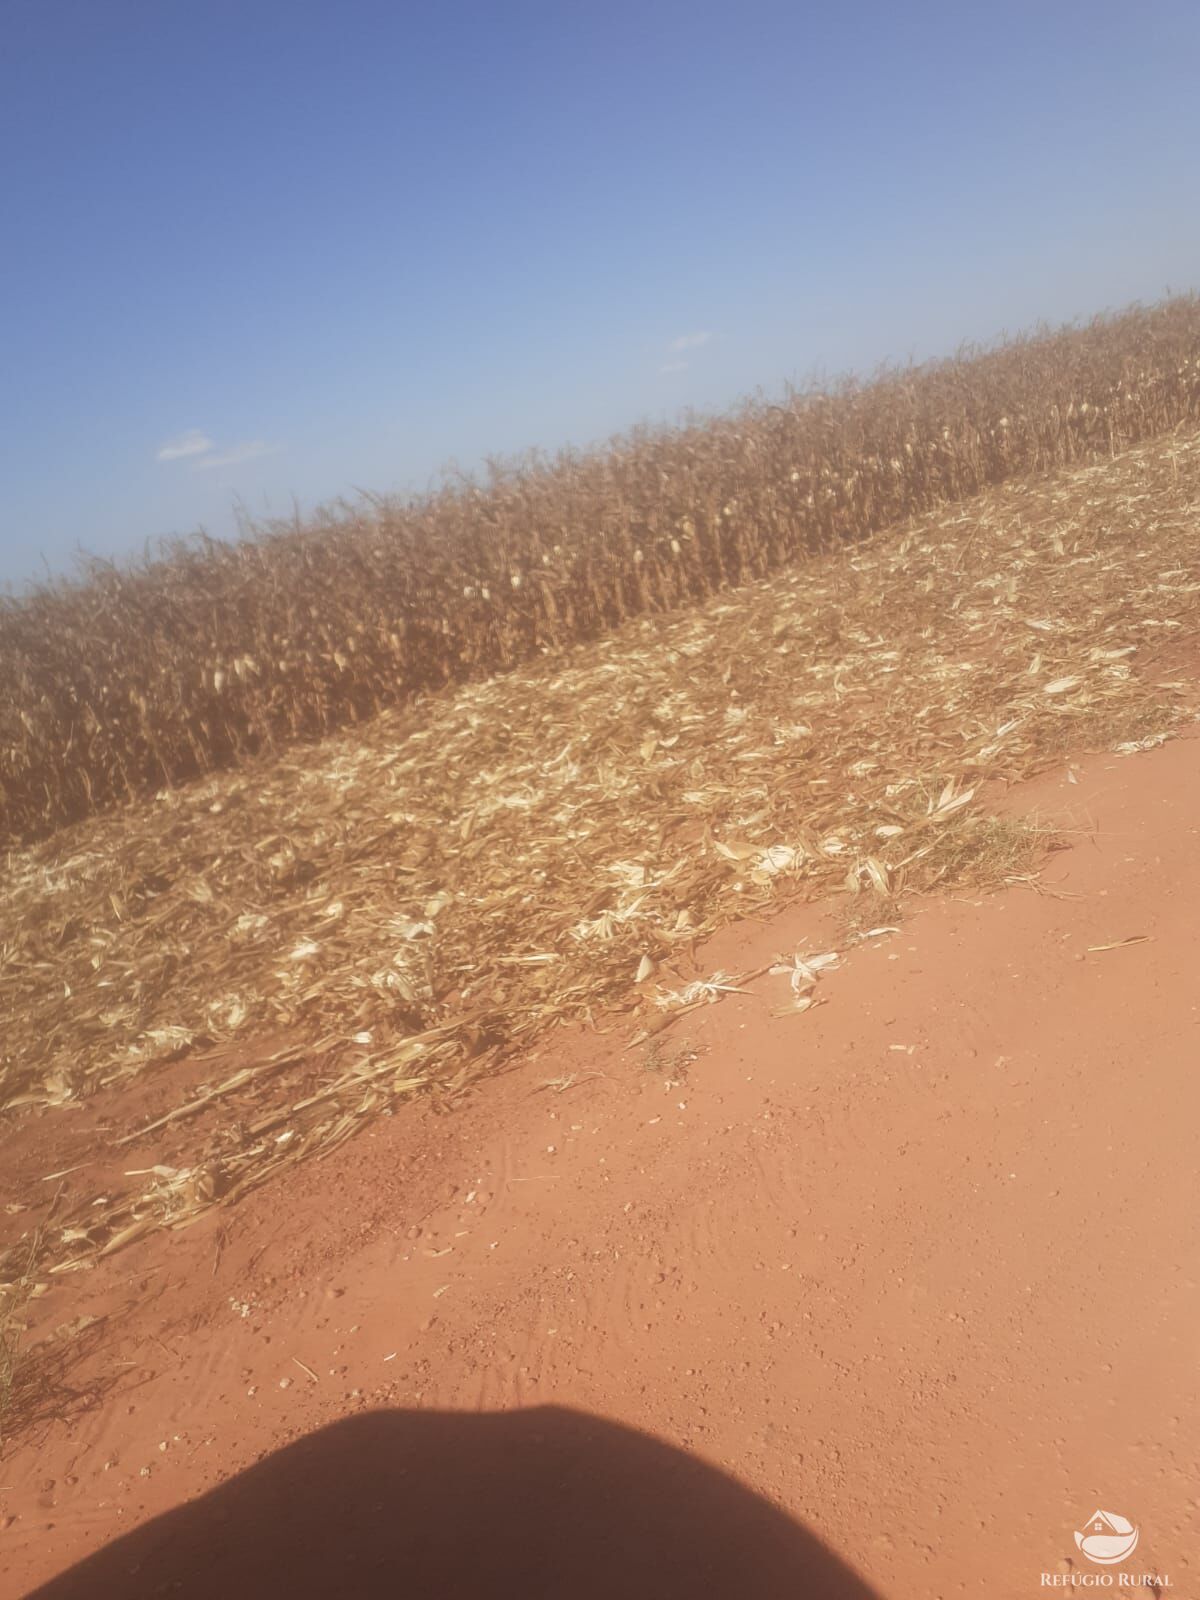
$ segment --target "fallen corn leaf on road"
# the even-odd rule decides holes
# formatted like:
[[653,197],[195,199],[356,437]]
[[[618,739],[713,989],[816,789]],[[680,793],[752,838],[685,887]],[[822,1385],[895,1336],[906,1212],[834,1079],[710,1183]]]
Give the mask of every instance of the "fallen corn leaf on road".
[[[72,1286],[71,1358],[57,1410],[3,1461],[3,1592],[15,1596],[323,1423],[378,1406],[492,1412],[552,1403],[631,1424],[718,1466],[799,1519],[886,1600],[1024,1595],[1095,1572],[1073,1537],[1102,1506],[1138,1526],[1137,1553],[1113,1572],[1169,1576],[1171,1596],[1200,1591],[1197,1335],[1200,1324],[1200,990],[1199,740],[1187,737],[1146,753],[1075,760],[1012,793],[1012,806],[1062,828],[1069,848],[1048,859],[1041,886],[915,903],[899,931],[848,944],[837,901],[726,929],[705,952],[712,972],[745,973],[796,952],[842,951],[806,1014],[788,1016],[789,977],[768,972],[679,1019],[650,1052],[628,1050],[629,1025],[555,1045],[496,1079],[451,1117],[418,1100],[229,1211],[139,1241]],[[215,1541],[201,1592],[235,1594],[244,1550]],[[123,1592],[156,1593],[169,1568],[149,1567]],[[55,1324],[56,1288],[34,1306],[46,1332]],[[447,1506],[448,1522],[469,1530],[470,1502]]]

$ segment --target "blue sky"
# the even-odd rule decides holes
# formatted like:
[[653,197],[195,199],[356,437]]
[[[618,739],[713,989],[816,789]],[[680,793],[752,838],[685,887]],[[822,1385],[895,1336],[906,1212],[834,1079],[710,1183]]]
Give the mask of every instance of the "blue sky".
[[718,405],[793,377],[951,351],[960,342],[1200,285],[1200,8],[1185,3],[800,4],[598,0],[585,4],[242,0],[0,0],[0,581],[68,567],[75,547],[121,556],[156,534],[233,531],[233,505],[279,514],[348,492],[426,487],[443,466],[536,445],[590,442],[638,420]]

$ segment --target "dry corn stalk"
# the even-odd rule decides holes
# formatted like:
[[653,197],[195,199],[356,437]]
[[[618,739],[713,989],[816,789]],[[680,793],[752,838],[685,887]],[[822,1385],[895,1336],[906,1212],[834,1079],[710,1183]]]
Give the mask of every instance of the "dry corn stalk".
[[[128,570],[92,559],[80,581],[51,582],[22,599],[0,599],[0,843],[29,840],[103,807],[357,724],[418,694],[603,636],[637,613],[670,611],[776,570],[799,555],[830,548],[1023,473],[1110,458],[1118,448],[1200,416],[1200,300],[1184,297],[1110,318],[823,392],[798,393],[678,429],[642,429],[601,451],[530,457],[418,499],[339,505],[304,523],[272,523],[232,546],[200,538],[164,547],[163,558]],[[1044,687],[1050,697],[1072,692],[1065,680]]]

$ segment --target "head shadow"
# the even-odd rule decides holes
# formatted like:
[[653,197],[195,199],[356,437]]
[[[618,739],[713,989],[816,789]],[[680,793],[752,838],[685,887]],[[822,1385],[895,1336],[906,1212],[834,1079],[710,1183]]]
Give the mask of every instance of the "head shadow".
[[30,1600],[172,1597],[176,1600],[327,1600],[336,1594],[354,1600],[645,1600],[878,1600],[873,1591],[804,1527],[720,1470],[646,1435],[589,1414],[549,1407],[501,1414],[381,1411],[337,1422],[290,1444],[202,1496],[135,1529],[40,1588]]

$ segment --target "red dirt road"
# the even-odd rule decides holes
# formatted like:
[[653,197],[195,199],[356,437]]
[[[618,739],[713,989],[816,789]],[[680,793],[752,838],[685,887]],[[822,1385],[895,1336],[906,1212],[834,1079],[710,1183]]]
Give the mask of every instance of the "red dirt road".
[[[627,1023],[525,1062],[448,1116],[418,1103],[333,1154],[185,1233],[146,1240],[36,1303],[46,1329],[83,1310],[105,1319],[82,1335],[74,1385],[96,1390],[0,1464],[0,1592],[14,1596],[318,1427],[381,1408],[491,1414],[551,1405],[624,1423],[716,1466],[796,1519],[886,1600],[1031,1595],[1055,1579],[1158,1575],[1181,1600],[1200,1595],[1200,1218],[1196,1176],[1200,1163],[1200,741],[1188,738],[1135,758],[1089,757],[1016,793],[1014,804],[1075,830],[1042,879],[1055,892],[953,897],[914,909],[899,932],[850,949],[806,1015],[776,1018],[788,980],[772,975],[682,1020],[662,1038],[668,1063],[685,1044],[700,1052],[680,1080],[646,1070]],[[435,1465],[445,1523],[469,1546],[482,1507],[479,1462],[516,1481],[538,1456],[495,1415],[455,1437],[462,1477]],[[745,972],[786,951],[846,948],[833,913],[808,910],[728,931],[708,951],[709,968]],[[679,1534],[671,1468],[639,1454],[638,1549]],[[225,1507],[200,1593],[241,1594],[253,1524]],[[1115,1568],[1089,1564],[1073,1538],[1098,1507],[1138,1525],[1138,1549]],[[802,1563],[789,1591],[783,1553],[767,1587],[710,1579],[705,1594],[862,1594],[866,1591]],[[113,1586],[132,1549],[85,1593],[171,1593],[148,1568]],[[598,1594],[600,1580],[583,1560],[576,1579],[526,1578],[529,1595]],[[372,1593],[335,1518],[321,1536],[346,1564],[345,1595]],[[434,1517],[429,1494],[369,1508],[375,1522]],[[700,1539],[718,1513],[700,1481],[681,1502]],[[560,1506],[545,1523],[568,1552],[574,1527]],[[339,1470],[352,1477],[361,1434],[348,1435]],[[598,1503],[620,1506],[608,1476],[597,1469]],[[638,1594],[700,1592],[648,1579]],[[382,1593],[436,1595],[394,1578]],[[577,1072],[570,1088],[538,1087]]]

